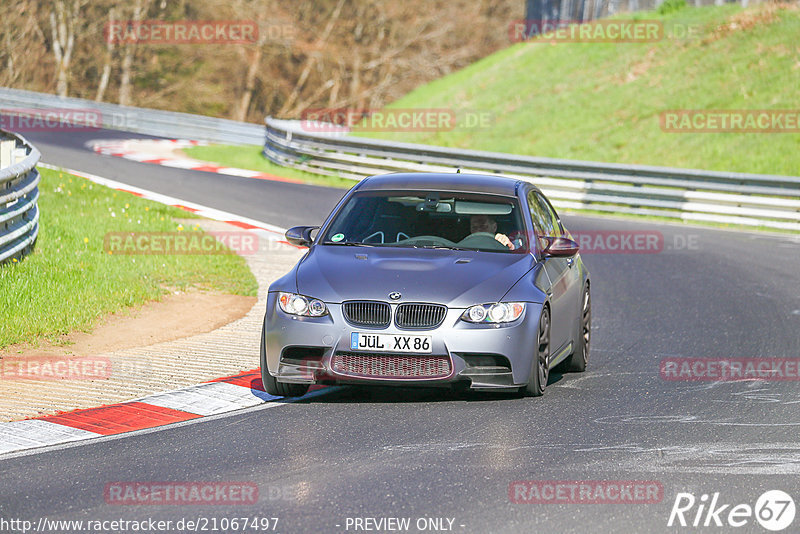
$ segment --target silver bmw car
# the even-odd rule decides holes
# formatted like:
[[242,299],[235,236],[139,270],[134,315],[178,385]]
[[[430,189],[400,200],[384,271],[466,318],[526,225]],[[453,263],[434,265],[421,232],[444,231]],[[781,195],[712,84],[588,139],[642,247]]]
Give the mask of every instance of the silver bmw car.
[[574,241],[541,191],[528,182],[503,177],[463,174],[408,173],[373,176],[358,183],[341,200],[321,227],[299,226],[286,231],[287,241],[310,249],[294,268],[270,286],[261,340],[261,375],[266,392],[281,396],[302,396],[312,384],[357,384],[460,387],[486,391],[517,391],[530,396],[543,395],[551,369],[558,365],[565,370],[584,371],[588,362],[591,327],[590,279]]

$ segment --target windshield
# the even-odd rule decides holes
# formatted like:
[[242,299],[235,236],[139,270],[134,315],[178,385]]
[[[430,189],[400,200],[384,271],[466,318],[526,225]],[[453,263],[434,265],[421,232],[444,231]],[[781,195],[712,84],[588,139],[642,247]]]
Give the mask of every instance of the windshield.
[[527,250],[524,227],[517,200],[513,198],[488,195],[442,192],[380,192],[355,193],[338,212],[319,242],[328,245],[350,245],[390,247],[437,248],[461,250],[475,250],[504,253],[523,252]]

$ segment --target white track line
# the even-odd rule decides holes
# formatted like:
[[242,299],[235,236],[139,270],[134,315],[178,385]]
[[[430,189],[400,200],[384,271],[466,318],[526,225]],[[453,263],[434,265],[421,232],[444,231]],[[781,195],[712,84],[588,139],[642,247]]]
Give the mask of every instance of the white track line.
[[95,183],[109,187],[113,189],[136,193],[149,200],[172,206],[183,206],[189,208],[197,214],[204,217],[221,221],[237,221],[252,225],[276,234],[284,235],[286,229],[275,225],[216,209],[192,202],[165,195],[134,186],[112,180],[88,173],[45,163],[39,163],[37,166],[53,170],[66,172],[89,180]]

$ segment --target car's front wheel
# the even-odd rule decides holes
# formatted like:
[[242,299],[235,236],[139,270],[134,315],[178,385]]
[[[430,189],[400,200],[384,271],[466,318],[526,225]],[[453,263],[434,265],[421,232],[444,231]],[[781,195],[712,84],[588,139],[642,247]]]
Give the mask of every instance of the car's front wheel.
[[309,385],[305,384],[290,384],[278,382],[269,372],[267,365],[266,359],[264,327],[262,326],[260,349],[261,376],[264,389],[269,394],[274,396],[295,397],[304,395],[309,390]]
[[550,335],[550,316],[548,308],[544,307],[540,316],[536,347],[536,351],[533,360],[531,368],[531,375],[528,383],[523,390],[524,395],[537,397],[543,395],[546,386],[549,378]]

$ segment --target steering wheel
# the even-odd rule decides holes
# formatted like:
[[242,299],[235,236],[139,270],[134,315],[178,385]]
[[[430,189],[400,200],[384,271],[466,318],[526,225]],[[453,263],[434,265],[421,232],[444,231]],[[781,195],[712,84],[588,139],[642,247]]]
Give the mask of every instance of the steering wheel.
[[508,250],[508,247],[507,247],[495,239],[495,234],[487,232],[477,232],[468,236],[457,243],[459,246],[467,248],[503,250]]
[[408,245],[431,246],[452,246],[455,244],[448,239],[437,236],[429,235],[422,235],[396,242],[397,245]]

